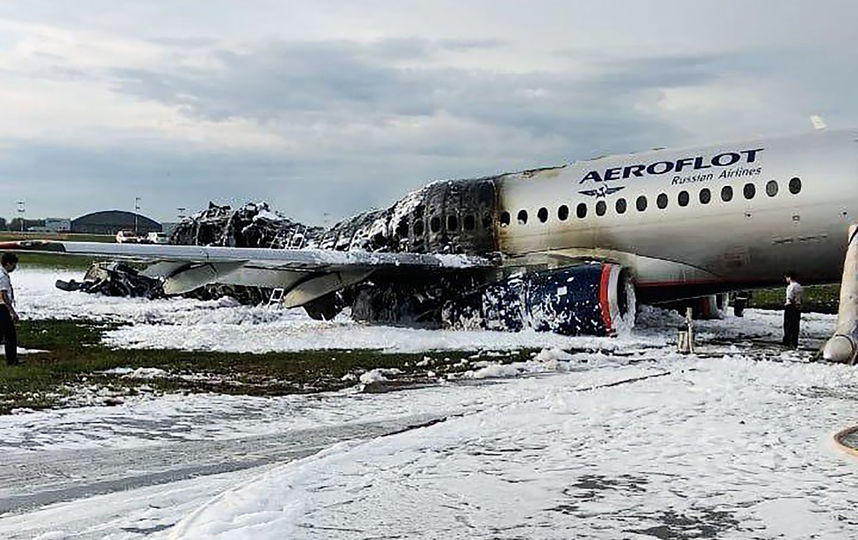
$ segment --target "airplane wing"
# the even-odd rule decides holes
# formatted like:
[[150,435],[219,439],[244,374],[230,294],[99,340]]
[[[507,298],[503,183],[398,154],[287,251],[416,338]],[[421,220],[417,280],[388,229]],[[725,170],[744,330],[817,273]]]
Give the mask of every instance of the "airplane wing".
[[456,268],[491,267],[496,265],[487,258],[459,255],[320,250],[316,249],[276,249],[217,247],[185,245],[133,244],[29,240],[21,241],[0,242],[0,251],[24,251],[102,257],[150,262],[224,263],[245,262],[268,268],[299,270],[375,269],[385,267]]
[[276,249],[215,247],[183,245],[130,244],[27,240],[21,241],[0,242],[0,251],[33,252],[100,257],[144,262],[150,264],[143,274],[164,279],[164,289],[167,294],[180,294],[213,283],[284,289],[284,305],[295,307],[365,279],[373,272],[383,269],[400,269],[404,271],[421,269],[458,270],[496,267],[496,263],[488,258],[460,255],[321,250],[313,249]]

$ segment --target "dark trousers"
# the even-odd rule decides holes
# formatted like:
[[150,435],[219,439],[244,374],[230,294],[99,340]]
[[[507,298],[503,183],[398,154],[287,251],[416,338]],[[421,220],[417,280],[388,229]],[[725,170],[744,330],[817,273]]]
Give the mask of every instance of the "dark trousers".
[[784,334],[783,343],[788,346],[794,347],[798,346],[799,331],[800,327],[801,311],[799,307],[794,305],[786,305],[784,312]]
[[0,305],[0,335],[2,335],[5,346],[5,356],[7,365],[13,365],[18,364],[17,349],[18,342],[16,329],[10,313],[8,309],[5,305]]

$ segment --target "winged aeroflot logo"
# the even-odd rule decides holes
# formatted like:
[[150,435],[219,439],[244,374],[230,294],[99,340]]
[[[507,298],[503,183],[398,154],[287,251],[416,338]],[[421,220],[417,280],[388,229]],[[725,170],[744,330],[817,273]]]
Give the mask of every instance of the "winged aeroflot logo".
[[602,185],[595,189],[587,190],[583,190],[579,192],[581,194],[591,196],[598,198],[604,198],[625,188],[625,186],[621,186],[613,187],[612,186]]

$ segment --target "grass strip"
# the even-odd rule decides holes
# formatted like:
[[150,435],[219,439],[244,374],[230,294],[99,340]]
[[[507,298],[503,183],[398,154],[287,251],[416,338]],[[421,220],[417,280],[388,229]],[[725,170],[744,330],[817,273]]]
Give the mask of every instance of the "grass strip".
[[[400,371],[396,380],[424,382],[442,375],[470,370],[470,363],[461,361],[481,354],[471,351],[424,353],[391,353],[374,350],[318,350],[257,354],[202,351],[112,349],[101,345],[102,333],[118,325],[84,321],[56,320],[27,320],[19,322],[19,342],[22,347],[48,351],[23,356],[22,366],[0,366],[0,415],[20,408],[37,409],[87,404],[74,399],[83,387],[94,397],[91,404],[120,403],[124,397],[142,393],[204,392],[234,395],[270,396],[338,390],[357,384],[357,374],[377,368],[394,368]],[[165,371],[170,376],[149,378],[130,378],[121,374],[100,373],[114,368],[157,368]],[[524,349],[485,358],[504,363],[528,360],[534,351]]]

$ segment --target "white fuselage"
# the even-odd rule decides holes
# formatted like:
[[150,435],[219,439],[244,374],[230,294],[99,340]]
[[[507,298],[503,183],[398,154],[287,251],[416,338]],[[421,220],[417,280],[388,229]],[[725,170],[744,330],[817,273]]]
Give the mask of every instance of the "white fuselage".
[[638,288],[679,288],[693,286],[701,292],[769,285],[779,282],[785,270],[795,272],[807,283],[839,281],[849,225],[858,219],[858,131],[823,131],[801,136],[681,150],[660,150],[572,163],[562,167],[505,175],[498,180],[498,244],[509,265],[557,264],[573,259],[592,258],[618,262],[631,269]]

